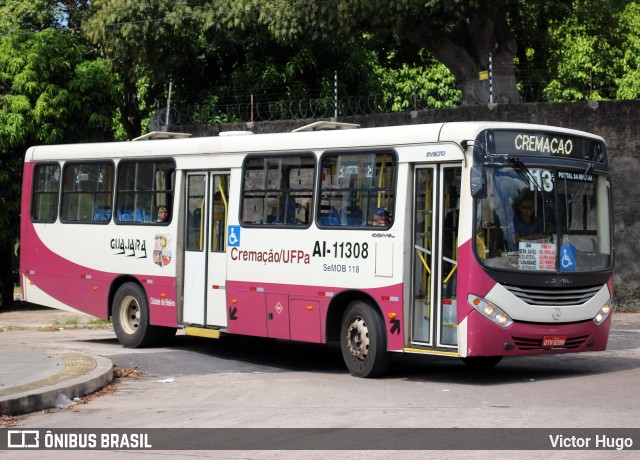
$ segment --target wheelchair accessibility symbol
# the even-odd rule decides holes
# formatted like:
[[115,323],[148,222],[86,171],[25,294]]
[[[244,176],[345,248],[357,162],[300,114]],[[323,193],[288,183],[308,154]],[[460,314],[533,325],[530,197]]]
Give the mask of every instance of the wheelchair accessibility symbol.
[[232,225],[228,227],[227,246],[232,247],[238,247],[240,244],[240,226],[236,225]]
[[560,259],[560,267],[561,271],[575,271],[576,267],[575,262],[576,256],[575,247],[571,246],[561,246]]

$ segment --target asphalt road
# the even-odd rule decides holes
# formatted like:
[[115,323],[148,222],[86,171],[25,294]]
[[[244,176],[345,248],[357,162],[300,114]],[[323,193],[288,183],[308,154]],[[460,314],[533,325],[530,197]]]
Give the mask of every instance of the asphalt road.
[[[88,351],[110,358],[118,368],[139,370],[139,376],[120,379],[115,390],[72,408],[32,414],[20,419],[16,427],[63,428],[353,428],[456,428],[640,428],[640,399],[635,388],[640,376],[640,314],[620,314],[615,317],[608,350],[603,352],[503,359],[491,372],[472,372],[457,359],[411,355],[395,357],[389,375],[379,379],[359,379],[350,376],[343,365],[339,347],[249,338],[230,338],[216,341],[179,335],[172,347],[138,350],[121,348],[110,329],[71,329],[60,325],[42,330],[9,328],[0,334],[0,342],[74,351]],[[156,452],[135,452],[136,458],[148,458],[152,455],[191,458],[327,458],[327,452],[221,451]],[[462,452],[371,451],[366,453],[366,458],[514,458],[539,458],[541,453],[532,451],[502,452],[498,451]],[[552,451],[541,454],[554,458],[636,458],[637,451]],[[359,458],[358,451],[335,451],[330,456],[337,458]],[[74,458],[78,452],[47,452],[47,458]],[[83,452],[81,459],[106,458],[106,452]],[[0,452],[0,458],[30,458],[15,452]],[[3,312],[0,316],[0,331],[3,324]],[[120,453],[108,452],[109,458]]]

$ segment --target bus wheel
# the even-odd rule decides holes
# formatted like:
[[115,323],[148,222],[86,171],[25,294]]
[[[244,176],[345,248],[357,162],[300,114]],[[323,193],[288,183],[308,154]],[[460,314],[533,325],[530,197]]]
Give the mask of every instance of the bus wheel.
[[467,367],[474,370],[484,370],[492,368],[496,365],[502,360],[502,356],[481,356],[477,357],[471,357],[461,358]]
[[376,311],[369,305],[360,301],[355,301],[349,305],[343,316],[341,326],[341,347],[343,358],[348,369],[353,376],[360,377],[374,377],[383,374],[389,368],[390,358],[387,349],[386,333],[384,321]]
[[153,326],[149,325],[149,311],[145,293],[143,289],[138,285],[134,283],[124,283],[117,291],[114,297],[112,308],[113,327],[119,342],[126,347],[132,348],[145,347],[151,345],[156,339],[156,330]]

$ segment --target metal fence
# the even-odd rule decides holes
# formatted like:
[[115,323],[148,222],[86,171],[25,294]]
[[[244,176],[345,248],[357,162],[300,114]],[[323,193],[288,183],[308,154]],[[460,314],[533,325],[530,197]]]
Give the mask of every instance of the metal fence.
[[[402,112],[448,107],[453,108],[459,106],[460,96],[453,100],[447,100],[447,96],[433,93],[414,93],[393,95],[379,93],[361,96],[347,96],[336,99],[331,97],[288,100],[222,103],[206,103],[194,105],[182,105],[159,110],[152,116],[150,125],[151,131],[163,126],[179,124],[209,124],[289,120],[321,118],[344,117],[381,113]],[[548,102],[540,91],[536,92],[529,88],[521,88],[520,93],[521,102]],[[594,95],[590,92],[583,94],[573,94],[573,100],[592,100]],[[605,91],[609,88],[600,88],[597,99],[602,99],[602,95],[611,96]]]
[[[200,124],[261,121],[288,120],[316,118],[329,118],[337,116],[351,116],[427,109],[445,105],[441,99],[430,97],[403,99],[390,100],[381,94],[375,94],[364,96],[351,96],[334,99],[329,97],[325,98],[313,98],[285,101],[281,100],[268,102],[240,102],[225,104],[208,104],[188,106],[171,107],[170,120],[169,124]],[[165,124],[166,112],[158,111],[154,117],[161,124]]]

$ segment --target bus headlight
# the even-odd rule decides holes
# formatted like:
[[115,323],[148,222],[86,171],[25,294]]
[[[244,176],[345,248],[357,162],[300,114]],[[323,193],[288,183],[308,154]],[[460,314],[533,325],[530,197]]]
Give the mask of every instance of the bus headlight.
[[600,310],[597,315],[593,318],[593,322],[598,326],[602,324],[607,318],[611,312],[612,310],[612,302],[610,298],[609,300]]
[[502,327],[508,327],[514,322],[503,310],[490,302],[480,297],[469,294],[468,297],[468,302],[481,314],[495,323]]

